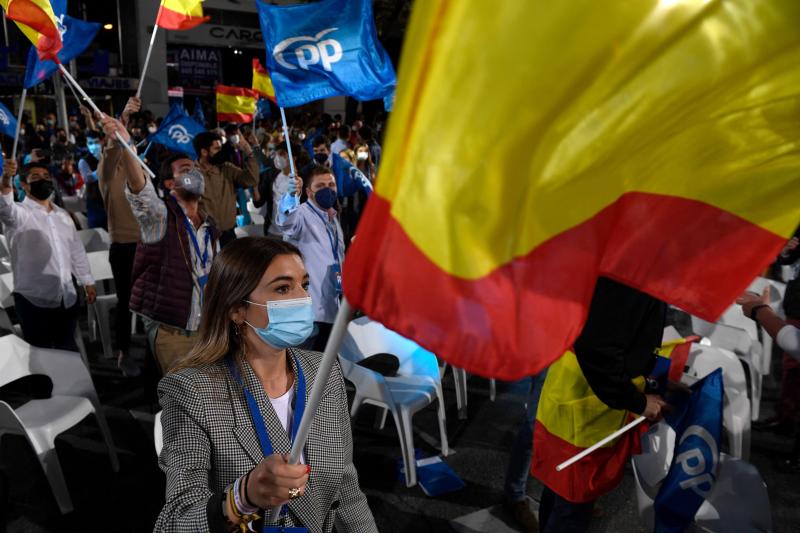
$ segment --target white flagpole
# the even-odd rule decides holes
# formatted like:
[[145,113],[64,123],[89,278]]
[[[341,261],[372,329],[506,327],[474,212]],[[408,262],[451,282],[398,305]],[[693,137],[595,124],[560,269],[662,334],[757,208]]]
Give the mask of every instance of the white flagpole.
[[[346,298],[343,298],[326,345],[325,351],[319,366],[314,384],[312,389],[292,447],[288,463],[293,465],[298,462],[306,442],[311,425],[314,419],[325,388],[327,384],[333,364],[336,360],[345,332],[353,314],[353,310]],[[276,518],[280,511],[280,506],[272,509],[272,518]]]
[[[105,116],[74,79],[63,65],[59,63],[59,69],[69,83],[71,83],[93,110],[102,117]],[[151,179],[156,178],[154,174],[146,164],[146,163],[139,158],[137,153],[133,149],[124,139],[121,134],[117,131],[116,136],[122,145],[134,158],[138,162],[145,172]]]
[[[156,24],[154,24],[148,49],[142,71],[136,93],[136,98],[140,98],[146,74],[149,64],[151,57],[151,55],[154,44],[159,26]],[[159,6],[159,13],[161,9]]]
[[17,122],[14,140],[13,145],[11,158],[16,161],[16,157],[20,133],[25,101],[26,101],[27,89],[23,88],[20,101]]
[[561,471],[617,438],[646,420],[643,415],[600,441],[564,462],[556,466],[556,471]]
[[289,160],[291,176],[297,179],[291,146],[291,145],[287,123],[284,108],[280,106],[280,110],[284,135],[287,148],[287,152]]

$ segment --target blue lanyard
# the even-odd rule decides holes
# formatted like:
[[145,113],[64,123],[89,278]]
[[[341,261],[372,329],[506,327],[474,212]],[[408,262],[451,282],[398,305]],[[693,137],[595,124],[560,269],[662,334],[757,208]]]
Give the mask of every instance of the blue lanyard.
[[335,262],[338,264],[339,263],[338,246],[338,231],[334,225],[335,237],[323,215],[319,213],[315,207],[309,203],[309,207],[320,219],[322,221],[329,239],[333,253]]
[[197,255],[201,262],[202,268],[205,269],[209,254],[210,232],[206,230],[204,242],[205,246],[203,253],[201,253],[198,241],[193,227],[187,216],[184,215],[184,222],[188,234],[192,242]]
[[[232,356],[225,359],[229,370],[234,379],[241,387],[247,401],[250,413],[260,444],[264,458],[273,454],[273,448],[258,405],[253,395],[245,386],[238,368],[234,362]],[[293,445],[305,410],[306,398],[306,384],[303,372],[298,360],[295,356],[294,360],[297,371],[297,392],[295,396],[295,405],[290,436],[290,441]]]

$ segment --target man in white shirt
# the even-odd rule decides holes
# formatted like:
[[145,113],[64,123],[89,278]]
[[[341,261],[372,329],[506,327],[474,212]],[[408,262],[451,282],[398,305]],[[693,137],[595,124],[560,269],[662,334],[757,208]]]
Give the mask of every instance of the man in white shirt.
[[25,340],[34,346],[78,351],[74,338],[78,313],[78,296],[72,279],[73,273],[85,290],[88,304],[95,303],[96,292],[87,255],[69,214],[51,201],[55,184],[44,162],[31,163],[24,168],[19,177],[26,195],[21,203],[14,203],[11,181],[17,170],[17,162],[6,159],[0,184],[0,219],[9,242],[14,280],[14,293],[15,309],[19,318]]
[[349,141],[351,133],[350,127],[346,125],[339,126],[337,139],[332,143],[330,148],[332,153],[339,155],[341,151],[346,150],[350,148]]

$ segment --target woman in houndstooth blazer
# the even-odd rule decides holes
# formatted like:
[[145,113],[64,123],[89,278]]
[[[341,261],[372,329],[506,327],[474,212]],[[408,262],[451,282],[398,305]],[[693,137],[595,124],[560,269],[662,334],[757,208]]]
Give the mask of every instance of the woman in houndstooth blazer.
[[[164,443],[158,463],[166,475],[166,503],[155,525],[155,531],[196,533],[237,530],[242,521],[257,532],[266,526],[302,527],[313,533],[338,532],[378,532],[352,463],[352,435],[343,378],[338,364],[334,365],[303,452],[303,465],[287,465],[294,411],[303,407],[297,396],[309,396],[322,354],[283,346],[300,343],[310,332],[309,319],[313,324],[313,312],[306,316],[308,276],[297,248],[280,240],[259,237],[234,240],[216,257],[207,284],[197,345],[159,384]],[[260,412],[273,453],[265,458],[252,413]],[[279,516],[273,516],[269,509],[286,504]],[[258,408],[248,406],[248,390]]]

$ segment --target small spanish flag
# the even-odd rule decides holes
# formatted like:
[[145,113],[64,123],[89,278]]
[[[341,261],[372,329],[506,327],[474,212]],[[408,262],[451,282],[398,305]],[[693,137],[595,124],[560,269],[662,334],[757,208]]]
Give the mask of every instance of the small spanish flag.
[[258,58],[253,58],[252,64],[253,70],[252,89],[258,93],[262,97],[276,103],[275,92],[271,79],[268,72],[260,62]]
[[256,104],[258,97],[258,93],[253,90],[244,88],[221,85],[216,85],[216,102],[217,120],[221,122],[226,122],[249,123],[253,121],[253,116],[256,110]]
[[0,0],[0,5],[5,10],[7,18],[14,21],[23,33],[35,46],[41,60],[49,60],[59,63],[57,56],[62,47],[62,40],[57,27],[55,15],[49,0]]
[[162,0],[160,8],[157,16],[156,23],[161,28],[172,30],[189,30],[211,19],[203,15],[202,0]]

